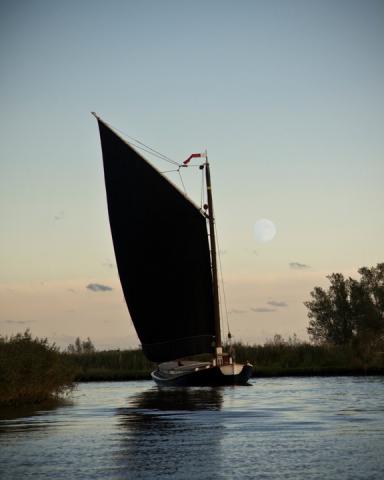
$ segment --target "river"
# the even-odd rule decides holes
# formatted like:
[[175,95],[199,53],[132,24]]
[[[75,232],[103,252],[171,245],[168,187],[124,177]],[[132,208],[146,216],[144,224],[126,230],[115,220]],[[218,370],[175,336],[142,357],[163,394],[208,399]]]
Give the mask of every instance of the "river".
[[85,383],[78,385],[69,402],[49,409],[0,410],[0,478],[4,480],[29,479],[241,479],[343,480],[380,480],[384,479],[384,377],[312,377],[301,378],[252,379],[250,387],[159,389],[150,381]]

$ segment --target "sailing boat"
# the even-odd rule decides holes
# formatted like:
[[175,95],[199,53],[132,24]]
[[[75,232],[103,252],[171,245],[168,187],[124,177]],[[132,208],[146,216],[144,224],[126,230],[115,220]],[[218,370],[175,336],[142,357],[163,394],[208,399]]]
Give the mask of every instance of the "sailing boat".
[[[215,234],[209,162],[207,156],[201,168],[205,169],[207,189],[208,206],[205,212],[200,209],[163,175],[138,153],[105,122],[93,112],[98,122],[100,132],[109,218],[118,271],[126,302],[145,355],[149,360],[158,364],[157,369],[150,375],[159,386],[186,386],[246,384],[252,373],[252,366],[248,364],[237,364],[230,354],[223,352],[220,324]],[[185,360],[196,355],[210,353],[210,362]]]

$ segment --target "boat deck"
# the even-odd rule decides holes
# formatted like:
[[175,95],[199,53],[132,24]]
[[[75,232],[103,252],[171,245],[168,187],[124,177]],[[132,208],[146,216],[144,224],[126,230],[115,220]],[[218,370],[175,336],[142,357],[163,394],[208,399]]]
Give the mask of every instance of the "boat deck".
[[162,373],[180,373],[194,371],[199,370],[205,368],[209,368],[213,365],[209,362],[185,361],[173,361],[167,362],[162,363],[158,366],[158,370]]

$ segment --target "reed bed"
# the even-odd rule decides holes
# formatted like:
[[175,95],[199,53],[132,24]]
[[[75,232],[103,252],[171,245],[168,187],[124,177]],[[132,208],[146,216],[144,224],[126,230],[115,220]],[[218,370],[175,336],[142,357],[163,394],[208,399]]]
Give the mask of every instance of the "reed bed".
[[24,334],[20,334],[10,337],[0,337],[0,405],[18,405],[51,401],[63,396],[70,392],[74,385],[74,381],[78,368],[68,356],[64,356],[54,344],[50,345],[46,339],[33,338],[27,330]]
[[261,345],[247,345],[238,343],[233,346],[237,362],[250,361],[254,366],[254,376],[285,375],[327,375],[384,373],[384,355],[380,352],[372,352],[369,356],[359,347],[351,345],[345,346],[315,345],[305,342],[298,342],[282,341],[277,343],[271,342]]
[[[263,345],[248,345],[241,343],[237,343],[231,346],[237,362],[244,362],[249,361],[254,367],[254,376],[262,376],[343,375],[384,374],[384,355],[379,352],[373,352],[368,356],[352,346],[340,346],[314,345],[304,342],[283,342],[277,343],[270,342]],[[148,379],[155,365],[147,360],[140,349],[126,350],[96,351],[91,353],[71,354],[72,359],[79,369],[76,379],[80,381]],[[200,356],[199,360],[207,360],[208,356]]]
[[[91,341],[79,345],[91,347],[86,349],[82,348],[77,351],[71,349],[61,352],[54,344],[50,345],[46,339],[33,338],[28,330],[23,334],[18,334],[9,338],[0,336],[0,406],[40,403],[60,398],[71,392],[76,381],[107,381],[148,379],[155,365],[147,360],[140,349],[124,350],[95,351]],[[279,376],[328,375],[384,375],[384,347],[371,349],[361,345],[335,346],[317,345],[290,339],[286,342],[278,334],[273,340],[263,345],[251,345],[236,343],[230,347],[237,362],[251,362],[254,367],[253,375],[259,377]],[[202,355],[199,360],[207,360],[209,357]]]
[[77,381],[134,380],[150,378],[150,373],[156,366],[147,360],[140,349],[133,350],[114,350],[67,354],[72,360],[78,368],[78,372],[76,378]]

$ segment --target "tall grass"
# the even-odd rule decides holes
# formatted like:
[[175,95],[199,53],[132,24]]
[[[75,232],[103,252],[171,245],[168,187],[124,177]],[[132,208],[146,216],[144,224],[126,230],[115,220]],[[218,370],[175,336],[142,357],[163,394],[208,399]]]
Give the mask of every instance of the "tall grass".
[[[57,398],[71,391],[75,381],[129,380],[136,379],[148,379],[155,365],[147,360],[141,350],[124,350],[68,352],[62,352],[54,345],[50,345],[46,339],[33,338],[27,330],[24,334],[18,334],[9,338],[0,336],[0,405],[16,405],[41,402]],[[242,363],[248,361],[254,365],[254,376],[307,375],[360,374],[384,374],[384,346],[381,351],[364,348],[360,345],[335,346],[315,345],[290,339],[286,341],[277,335],[273,340],[263,345],[250,345],[239,343],[232,345],[236,361]],[[200,356],[200,360],[208,360],[210,356]]]
[[0,337],[0,405],[15,405],[31,403],[39,403],[49,400],[55,399],[73,389],[73,382],[76,374],[77,368],[67,356],[63,356],[55,345],[50,345],[46,339],[33,338],[28,330],[23,334],[19,334],[9,337]]
[[133,350],[115,350],[68,354],[71,358],[78,368],[77,380],[81,381],[110,380],[121,380],[144,379],[150,378],[150,372],[154,369],[155,365],[147,360],[141,350],[137,349]]
[[[366,350],[352,346],[338,346],[316,345],[298,341],[294,338],[286,341],[277,335],[274,340],[262,345],[250,345],[239,343],[232,345],[236,361],[242,363],[248,361],[254,365],[254,376],[304,375],[360,374],[372,373],[384,373],[384,355],[380,352],[372,352],[368,355]],[[77,379],[81,381],[104,380],[119,380],[142,379],[150,378],[150,373],[156,366],[147,360],[140,349],[123,351],[117,350],[70,354],[70,356],[79,368]],[[197,357],[201,360],[209,360],[209,356],[204,355]]]
[[320,345],[315,345],[305,342],[296,342],[283,341],[279,342],[269,342],[263,345],[246,345],[239,342],[233,346],[237,362],[243,362],[248,361],[254,365],[254,375],[310,374],[373,373],[384,373],[384,354],[380,352],[373,352],[367,357],[366,351],[351,345],[340,346]]

